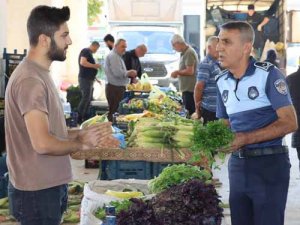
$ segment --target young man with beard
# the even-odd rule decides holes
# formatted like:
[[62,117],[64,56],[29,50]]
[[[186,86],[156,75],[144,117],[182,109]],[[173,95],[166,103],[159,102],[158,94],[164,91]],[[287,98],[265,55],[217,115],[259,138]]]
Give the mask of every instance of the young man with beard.
[[288,148],[282,144],[282,140],[285,135],[297,129],[296,117],[285,79],[277,67],[269,63],[256,62],[254,58],[250,57],[254,39],[254,31],[250,24],[238,21],[222,24],[218,38],[217,50],[219,54],[219,61],[222,67],[226,69],[217,79],[218,94],[217,99],[217,117],[225,119],[236,136],[228,149],[222,151],[232,152],[228,165],[230,189],[230,195],[229,199],[232,225],[283,225],[290,175],[290,166]]
[[111,123],[106,123],[82,130],[68,131],[65,123],[62,105],[53,81],[49,73],[49,67],[53,61],[65,61],[67,48],[72,43],[69,34],[69,30],[66,22],[70,19],[70,12],[68,7],[59,8],[44,6],[38,6],[32,10],[27,22],[27,28],[30,44],[28,56],[22,61],[12,74],[6,90],[5,101],[5,126],[9,175],[10,182],[9,187],[9,199],[12,214],[21,225],[60,225],[61,217],[67,206],[67,183],[72,180],[71,164],[69,154],[76,151],[82,151],[101,146],[117,146],[118,142],[111,136]]

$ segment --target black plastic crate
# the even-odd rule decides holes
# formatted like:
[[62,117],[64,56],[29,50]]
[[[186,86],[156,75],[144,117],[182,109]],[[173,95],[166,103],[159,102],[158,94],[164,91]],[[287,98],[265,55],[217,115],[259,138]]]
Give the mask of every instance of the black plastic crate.
[[156,177],[161,173],[163,169],[169,165],[172,165],[177,163],[167,162],[163,163],[157,162],[153,162],[152,165],[152,177]]
[[130,179],[130,178],[147,180],[152,178],[152,164],[151,162],[139,161],[129,161],[113,160],[111,161],[107,161],[106,164],[104,172],[102,167],[101,179],[113,180],[116,179]]
[[150,93],[151,92],[139,91],[126,91],[124,94],[124,98],[130,98],[128,99],[137,98],[148,98]]

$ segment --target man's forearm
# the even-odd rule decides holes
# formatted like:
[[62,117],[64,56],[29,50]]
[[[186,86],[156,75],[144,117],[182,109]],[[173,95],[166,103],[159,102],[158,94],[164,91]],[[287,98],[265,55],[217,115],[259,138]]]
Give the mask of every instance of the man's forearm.
[[178,70],[178,74],[181,76],[193,76],[194,74],[194,70],[186,69],[182,69],[184,70]]
[[83,149],[83,144],[75,139],[71,140],[60,140],[53,136],[49,135],[43,142],[39,142],[38,146],[33,146],[36,151],[40,154],[45,155],[60,156],[69,154]]
[[240,133],[243,140],[243,145],[247,145],[272,140],[286,135],[297,130],[297,121],[294,112],[292,113],[286,114],[286,117],[279,117],[276,121],[265,127],[254,131],[242,133]]
[[94,64],[87,62],[81,62],[81,66],[88,68],[92,68],[95,69],[95,64]]

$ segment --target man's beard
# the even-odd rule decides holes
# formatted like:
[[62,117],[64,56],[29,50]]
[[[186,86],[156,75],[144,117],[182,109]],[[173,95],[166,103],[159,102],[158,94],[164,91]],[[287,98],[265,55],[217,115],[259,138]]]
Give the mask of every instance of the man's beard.
[[52,61],[63,61],[67,58],[66,57],[64,50],[68,48],[62,49],[58,48],[58,47],[54,39],[52,37],[51,40],[51,44],[50,49],[48,53],[48,58]]

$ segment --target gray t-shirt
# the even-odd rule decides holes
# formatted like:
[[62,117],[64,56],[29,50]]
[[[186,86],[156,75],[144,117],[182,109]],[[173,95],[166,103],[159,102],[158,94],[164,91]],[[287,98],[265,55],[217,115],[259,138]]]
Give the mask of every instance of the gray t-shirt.
[[72,173],[69,155],[63,156],[59,156],[41,155],[35,151],[31,143],[24,119],[25,114],[33,110],[38,110],[47,114],[49,122],[49,133],[54,136],[65,141],[68,137],[68,133],[64,117],[62,105],[53,81],[48,71],[29,59],[25,58],[15,70],[10,79],[6,90],[5,101],[5,126],[7,146],[7,158],[10,180],[13,186],[20,190],[31,191],[40,190],[68,183],[72,180]]
[[188,47],[185,51],[181,53],[180,63],[179,70],[187,69],[186,68],[187,66],[191,66],[194,65],[194,73],[193,75],[183,76],[179,76],[179,88],[181,92],[189,91],[190,92],[194,92],[194,88],[196,83],[197,66],[198,60],[197,55],[195,51],[192,47],[188,46]]

